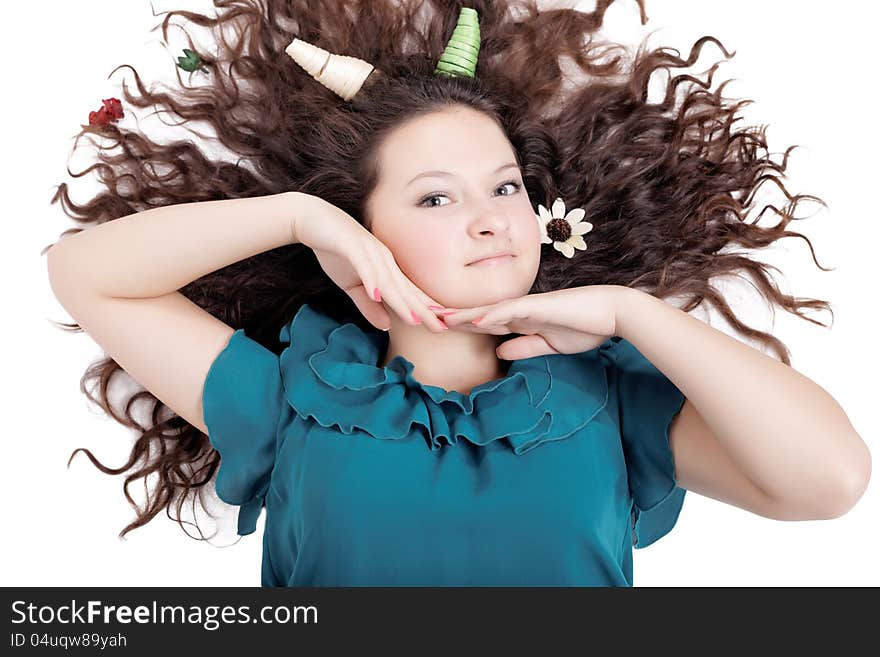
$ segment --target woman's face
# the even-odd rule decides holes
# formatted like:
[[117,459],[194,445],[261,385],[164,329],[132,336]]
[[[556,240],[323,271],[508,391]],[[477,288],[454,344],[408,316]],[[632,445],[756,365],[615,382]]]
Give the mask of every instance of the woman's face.
[[[471,108],[457,106],[411,119],[389,135],[379,149],[380,181],[365,205],[371,232],[391,250],[400,269],[420,289],[441,304],[451,307],[470,307],[490,304],[529,293],[537,274],[540,255],[540,228],[525,189],[512,146],[493,119]],[[511,252],[513,257],[472,264],[476,260],[500,252]]]

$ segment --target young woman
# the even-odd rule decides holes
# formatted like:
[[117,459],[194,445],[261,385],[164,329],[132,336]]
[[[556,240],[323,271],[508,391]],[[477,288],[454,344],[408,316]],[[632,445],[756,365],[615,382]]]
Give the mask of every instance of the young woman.
[[[830,309],[826,302],[782,295],[762,264],[723,247],[763,248],[797,232],[786,229],[802,196],[794,196],[769,229],[745,220],[761,182],[781,182],[786,164],[772,161],[760,130],[732,127],[741,104],[728,102],[708,81],[673,71],[691,65],[708,42],[729,54],[712,36],[698,40],[686,60],[663,49],[640,51],[631,64],[608,57],[608,45],[594,36],[609,2],[598,2],[595,12],[539,11],[534,3],[325,3],[271,2],[222,6],[215,17],[170,13],[212,31],[216,45],[210,52],[191,51],[182,65],[198,74],[174,91],[149,90],[140,80],[121,106],[172,110],[189,122],[206,122],[238,160],[213,160],[192,140],[165,144],[101,116],[84,130],[106,137],[97,170],[107,188],[86,204],[73,203],[62,184],[56,197],[74,218],[97,225],[58,241],[48,252],[49,279],[60,302],[110,357],[88,374],[107,383],[123,367],[155,402],[154,424],[144,429],[126,465],[103,472],[130,472],[125,482],[158,475],[155,493],[122,535],[215,482],[219,498],[240,507],[238,534],[251,534],[265,505],[262,582],[266,586],[435,585],[633,585],[632,549],[648,546],[673,529],[688,490],[779,520],[834,518],[859,499],[870,475],[870,455],[839,405],[824,389],[793,369],[783,342],[740,322],[710,279],[742,270],[752,275],[770,302],[810,321],[803,309]],[[736,329],[775,350],[779,361],[687,315],[704,300],[718,307]],[[665,99],[648,102],[647,81],[658,68],[671,71]],[[567,89],[558,62],[569,56],[588,78]],[[113,414],[106,384],[99,401]],[[662,299],[684,297],[681,310]]]

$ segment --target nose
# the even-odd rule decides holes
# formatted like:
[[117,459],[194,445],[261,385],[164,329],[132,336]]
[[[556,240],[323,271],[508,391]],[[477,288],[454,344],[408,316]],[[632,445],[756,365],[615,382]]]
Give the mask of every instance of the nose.
[[484,234],[488,232],[495,234],[508,231],[510,222],[506,215],[498,211],[497,208],[489,208],[487,207],[478,213],[473,222],[473,228],[479,234]]

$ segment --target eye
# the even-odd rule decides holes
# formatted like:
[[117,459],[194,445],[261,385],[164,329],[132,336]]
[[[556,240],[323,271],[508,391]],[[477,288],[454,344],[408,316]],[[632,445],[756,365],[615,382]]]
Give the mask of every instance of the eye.
[[506,194],[506,196],[509,196],[517,192],[521,187],[521,185],[517,182],[512,180],[504,183],[499,188],[503,187],[507,185],[511,185],[514,186],[514,191],[509,194]]
[[[419,201],[418,206],[423,207],[442,207],[442,205],[433,204],[425,205],[426,202],[435,198],[446,197],[445,193],[435,192],[425,196]],[[508,180],[495,189],[500,189],[508,185],[512,185],[514,187],[514,191],[506,194],[502,194],[502,196],[509,196],[518,192],[522,188],[521,184],[513,180]]]
[[440,193],[433,193],[426,196],[421,199],[418,204],[419,207],[442,207],[441,205],[433,204],[425,205],[426,202],[431,200],[437,198],[445,197],[445,195]]

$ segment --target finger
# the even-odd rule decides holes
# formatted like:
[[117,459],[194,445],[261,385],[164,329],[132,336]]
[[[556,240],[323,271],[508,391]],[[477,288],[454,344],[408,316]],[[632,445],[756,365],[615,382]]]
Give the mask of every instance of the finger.
[[439,322],[443,322],[443,324],[448,330],[448,326],[443,319],[445,315],[456,310],[456,309],[445,306],[441,304],[431,297],[423,292],[419,287],[413,286],[416,293],[422,302],[435,317],[437,317]]
[[513,325],[513,323],[532,318],[531,309],[527,303],[523,303],[522,298],[519,298],[495,304],[486,308],[486,312],[479,319],[479,325],[483,325],[502,324]]
[[390,301],[396,312],[410,325],[417,325],[424,324],[430,331],[439,332],[447,330],[442,323],[427,306],[419,302],[412,293],[407,290],[412,284],[402,275],[393,270],[388,273],[391,287],[391,294]]
[[477,306],[477,307],[461,309],[452,313],[442,315],[447,324],[451,326],[456,325],[460,325],[464,323],[484,317],[490,312],[492,306]]
[[363,284],[345,290],[353,300],[363,316],[373,325],[382,330],[389,330],[391,322],[389,314],[382,302],[381,289],[384,285],[380,281],[379,271],[367,250],[365,254],[365,261],[359,261],[355,263],[355,269]]
[[505,325],[493,325],[488,327],[476,326],[468,322],[464,322],[457,325],[449,325],[449,329],[461,332],[465,332],[483,334],[503,335],[511,332]]
[[413,290],[424,304],[437,315],[442,317],[443,314],[460,310],[460,308],[458,308],[442,304],[432,297],[427,294],[419,287],[413,284]]
[[409,325],[419,325],[421,321],[414,317],[410,308],[409,304],[400,290],[391,273],[386,271],[384,281],[382,298],[395,312],[400,317]]
[[388,330],[390,327],[390,318],[387,311],[382,304],[375,301],[367,292],[366,288],[362,285],[348,291],[351,298],[360,312],[372,325],[381,330]]
[[407,322],[413,325],[422,324],[434,332],[439,332],[447,330],[443,321],[439,319],[420,298],[422,292],[399,268],[391,253],[388,251],[383,253],[386,266],[396,284],[395,288],[401,300],[402,310],[398,313],[405,318]]
[[351,261],[359,282],[350,286],[342,286],[343,290],[352,300],[363,317],[377,328],[385,330],[390,323],[385,309],[374,297],[374,292],[377,286],[375,268],[370,265],[368,259],[361,260],[353,258]]
[[493,324],[485,327],[481,325],[477,326],[473,326],[468,322],[465,323],[454,328],[457,330],[469,330],[480,333],[496,335],[507,335],[511,333],[518,333],[509,324]]
[[498,357],[507,360],[516,360],[529,358],[542,355],[556,354],[560,353],[555,349],[541,336],[537,334],[532,334],[519,337],[506,341],[499,345],[496,349],[496,353]]
[[448,330],[444,322],[437,317],[424,300],[425,294],[406,275],[398,266],[391,252],[384,255],[387,266],[394,276],[412,321],[410,323],[423,324],[430,330],[437,333]]
[[438,317],[436,312],[429,307],[429,304],[439,305],[422,292],[419,287],[414,284],[403,274],[401,274],[410,293],[409,296],[411,307],[427,327],[435,332],[439,332],[448,330],[448,328],[443,320]]
[[500,302],[487,307],[483,315],[472,320],[477,326],[489,328],[501,326],[507,332],[526,333],[521,327],[536,323],[539,318],[535,315],[533,305],[526,301],[524,297],[520,297]]
[[392,270],[389,266],[387,261],[380,249],[370,249],[367,254],[377,272],[377,286],[382,301],[390,307],[400,317],[407,323],[411,325],[416,325],[420,322],[414,320],[410,313],[410,309],[399,288]]
[[438,309],[444,309],[447,307],[441,304],[426,293],[421,288],[416,285],[404,274],[403,274],[407,281],[412,287],[413,292],[422,304],[423,303],[427,308],[433,310],[430,306],[434,306]]

